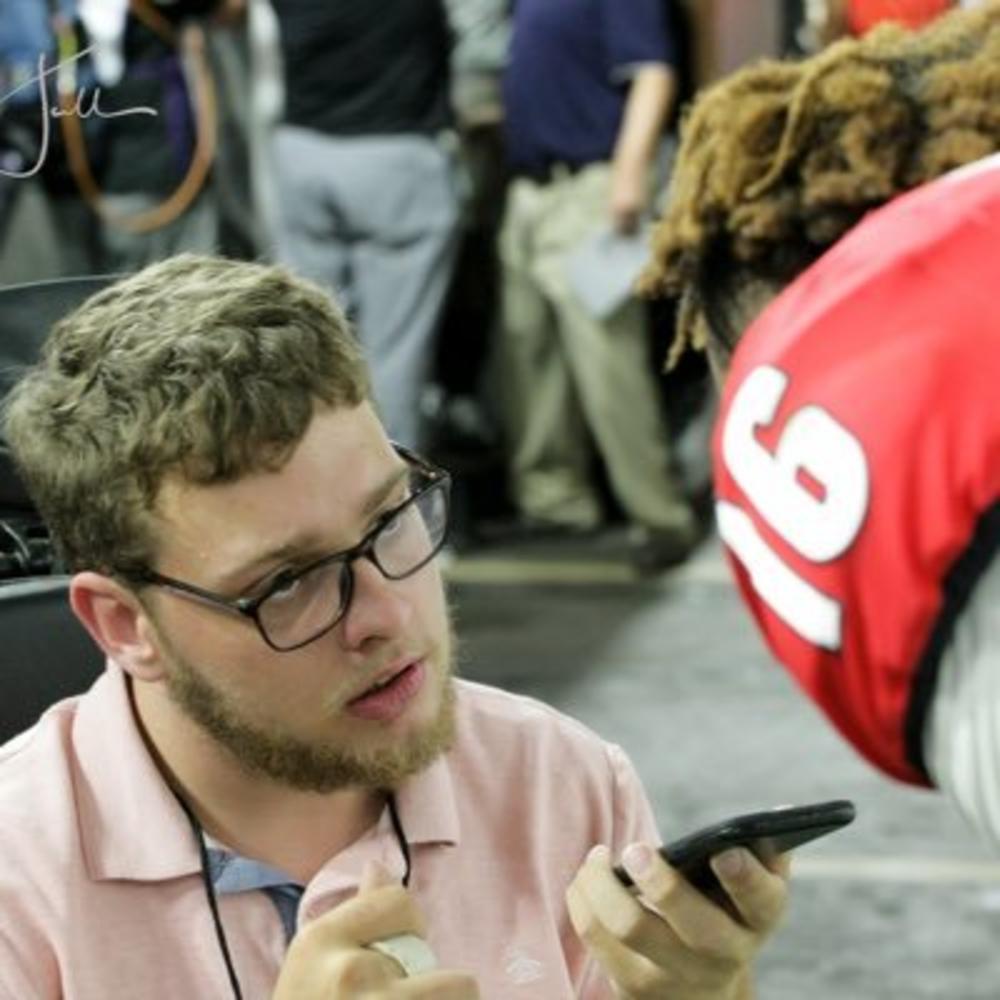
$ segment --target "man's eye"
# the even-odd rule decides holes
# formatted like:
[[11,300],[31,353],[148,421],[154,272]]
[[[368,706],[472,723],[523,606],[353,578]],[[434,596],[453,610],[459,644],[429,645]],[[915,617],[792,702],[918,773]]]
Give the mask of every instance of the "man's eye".
[[295,595],[301,585],[301,576],[291,571],[283,571],[273,578],[271,582],[265,589],[268,593],[268,599],[287,600]]
[[402,518],[406,514],[398,512],[384,519],[379,529],[379,537],[384,538],[389,538],[396,534],[400,529]]
[[398,497],[392,507],[380,515],[375,522],[374,528],[382,531],[386,531],[391,534],[398,526],[401,517],[406,515],[408,508],[401,512],[399,508],[405,505],[412,495],[411,491],[407,490],[404,495]]

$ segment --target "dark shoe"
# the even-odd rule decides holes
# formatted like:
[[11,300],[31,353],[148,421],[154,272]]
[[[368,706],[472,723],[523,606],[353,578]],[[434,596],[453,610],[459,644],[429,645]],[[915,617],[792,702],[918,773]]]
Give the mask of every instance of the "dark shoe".
[[690,556],[698,542],[698,531],[693,525],[671,529],[652,529],[644,527],[634,528],[629,539],[629,557],[634,568],[641,575],[653,575],[681,564]]

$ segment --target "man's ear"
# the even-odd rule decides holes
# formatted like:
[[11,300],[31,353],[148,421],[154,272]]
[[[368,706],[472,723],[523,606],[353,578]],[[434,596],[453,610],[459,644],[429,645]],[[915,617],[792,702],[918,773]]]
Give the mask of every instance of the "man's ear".
[[73,612],[107,656],[137,680],[154,681],[162,679],[165,675],[164,664],[158,646],[153,639],[154,631],[147,611],[133,593],[111,578],[100,573],[86,571],[75,574],[70,581],[69,598]]

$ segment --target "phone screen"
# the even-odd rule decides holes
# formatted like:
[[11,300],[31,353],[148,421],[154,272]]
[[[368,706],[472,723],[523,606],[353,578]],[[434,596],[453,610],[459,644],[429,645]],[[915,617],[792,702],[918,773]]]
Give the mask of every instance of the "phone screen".
[[[852,822],[856,813],[853,803],[847,800],[835,800],[801,806],[782,806],[767,810],[733,817],[697,831],[660,848],[660,853],[670,865],[681,872],[696,888],[715,896],[723,891],[709,864],[711,858],[731,847],[745,846],[764,862],[800,845],[841,828]],[[617,866],[614,872],[627,887],[634,884],[623,867]]]

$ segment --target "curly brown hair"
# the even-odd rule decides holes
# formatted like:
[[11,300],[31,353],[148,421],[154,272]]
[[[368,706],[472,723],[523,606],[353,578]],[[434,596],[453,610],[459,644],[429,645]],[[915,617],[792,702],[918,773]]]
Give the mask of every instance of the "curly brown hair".
[[132,573],[152,565],[157,544],[151,516],[164,477],[174,472],[199,485],[233,480],[250,471],[280,467],[305,433],[316,407],[354,407],[369,397],[369,378],[357,344],[339,308],[324,291],[278,267],[184,254],[149,267],[96,294],[53,327],[39,363],[15,386],[5,406],[3,431],[30,492],[69,568]]
[[800,273],[868,212],[906,190],[1000,149],[1000,3],[950,14],[915,33],[887,23],[859,39],[841,40],[810,59],[762,62],[735,73],[701,94],[686,117],[666,209],[654,235],[653,259],[640,284],[647,294],[680,297],[677,330],[667,361],[669,368],[689,345],[704,349],[707,337],[725,351],[731,350],[743,329],[732,308],[742,287],[756,283],[775,292]]

